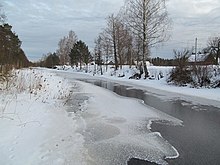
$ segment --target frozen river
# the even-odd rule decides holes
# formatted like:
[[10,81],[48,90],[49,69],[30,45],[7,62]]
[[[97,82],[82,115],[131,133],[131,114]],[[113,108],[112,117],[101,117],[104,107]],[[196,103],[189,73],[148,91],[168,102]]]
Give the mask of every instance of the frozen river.
[[[180,155],[177,159],[171,159],[167,161],[171,164],[183,164],[181,165],[189,164],[208,165],[206,164],[218,165],[220,162],[220,140],[220,108],[213,106],[209,105],[205,105],[201,102],[200,104],[196,104],[187,100],[183,100],[179,98],[167,98],[166,96],[156,95],[140,89],[136,89],[130,86],[126,86],[115,83],[108,82],[104,81],[90,81],[90,83],[106,88],[122,96],[137,98],[143,100],[145,104],[155,108],[183,121],[183,126],[172,126],[166,123],[162,122],[154,122],[152,125],[152,131],[160,132],[165,139],[177,149]],[[132,164],[148,164],[141,161],[134,160],[129,163]]]
[[[126,160],[129,165],[147,165],[151,161],[160,164],[194,164],[204,165],[209,164],[217,165],[220,161],[220,130],[220,107],[219,102],[188,96],[182,96],[169,93],[159,92],[154,90],[150,91],[142,87],[128,84],[126,85],[104,80],[93,79],[79,76],[81,82],[86,88],[84,92],[78,94],[85,99],[95,98],[101,102],[96,102],[89,107],[87,111],[80,113],[82,120],[78,123],[83,126],[78,130],[85,138],[85,144],[90,158],[88,164],[125,164]],[[65,76],[75,81],[76,77],[68,75]],[[149,122],[154,121],[151,127],[149,131]],[[115,95],[108,92],[109,90],[119,95]],[[103,90],[97,86],[108,89],[108,90]],[[121,97],[119,96],[125,96],[130,98]]]

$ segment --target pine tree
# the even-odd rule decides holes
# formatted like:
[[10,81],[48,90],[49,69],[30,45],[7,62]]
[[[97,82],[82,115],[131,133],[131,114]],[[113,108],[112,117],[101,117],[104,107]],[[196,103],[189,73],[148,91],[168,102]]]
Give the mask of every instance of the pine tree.
[[7,71],[13,68],[15,68],[27,66],[29,65],[29,62],[22,49],[21,48],[21,43],[22,43],[18,37],[13,31],[12,33],[12,26],[8,24],[2,24],[4,25],[0,25],[0,64],[1,70],[0,70],[2,73],[5,69]]
[[76,65],[78,68],[78,62],[80,65],[80,69],[82,69],[82,63],[85,63],[87,66],[88,64],[91,60],[91,55],[89,51],[88,46],[82,41],[80,40],[76,42],[71,50],[70,55],[69,53],[71,64],[72,65]]

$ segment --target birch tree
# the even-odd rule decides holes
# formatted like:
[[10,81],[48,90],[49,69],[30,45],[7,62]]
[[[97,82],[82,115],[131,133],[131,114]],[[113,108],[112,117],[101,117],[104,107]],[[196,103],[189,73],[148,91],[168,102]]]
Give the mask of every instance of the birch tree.
[[99,34],[99,35],[95,40],[95,50],[94,48],[96,62],[100,67],[100,70],[102,70],[101,67],[102,67],[101,65],[104,63],[106,67],[105,66],[106,73],[108,69],[108,64],[110,61],[110,60],[114,59],[112,41],[110,37],[109,39],[109,37],[105,32],[104,30],[104,32]]
[[65,36],[59,41],[58,46],[58,48],[57,53],[60,59],[60,63],[63,65],[69,64],[70,63],[70,59],[69,55],[71,51],[71,50],[76,42],[77,42],[77,36],[74,31],[71,30],[68,35],[69,36]]
[[118,21],[116,23],[116,45],[118,56],[120,67],[122,70],[122,65],[129,62],[128,61],[128,60],[131,54],[130,53],[132,52],[129,52],[131,48],[132,37],[131,36],[128,29],[127,28],[122,21],[118,19]]
[[57,53],[60,59],[60,64],[65,65],[66,63],[66,54],[65,50],[66,44],[66,40],[67,40],[65,36],[64,38],[60,39],[60,41],[58,43],[58,48]]
[[[95,55],[94,53],[95,57],[95,64],[97,64],[101,73],[102,76],[103,74],[102,67],[103,59],[102,61],[103,52],[102,54],[104,46],[103,43],[103,38],[101,37],[104,37],[100,34],[97,38],[96,40],[95,38],[95,46],[94,51]],[[95,75],[96,71],[96,69],[94,72]]]
[[108,63],[109,63],[112,58],[113,60],[113,50],[110,44],[111,43],[109,39],[102,35],[101,36],[101,40],[102,38],[101,42],[103,55],[104,55],[104,59],[106,67],[106,73],[108,69]]
[[115,70],[117,70],[119,66],[122,68],[122,65],[126,63],[128,60],[129,53],[129,49],[131,49],[132,36],[131,36],[129,31],[128,29],[121,18],[120,19],[120,15],[116,16],[115,17],[112,13],[107,19],[107,26],[102,34],[102,40],[103,44],[102,44],[105,48],[107,55],[109,55],[109,52],[113,52],[113,54],[115,65]]
[[167,31],[170,27],[170,20],[168,17],[167,9],[165,4],[166,0],[127,0],[125,3],[124,13],[125,17],[125,21],[136,37],[140,39],[141,43],[140,47],[142,47],[142,61],[144,66],[145,78],[149,77],[148,76],[148,73],[146,63],[147,58],[149,58],[150,54],[150,48],[156,45],[157,44],[162,42],[168,39]]
[[115,70],[119,69],[118,68],[118,64],[117,47],[116,30],[117,19],[113,14],[107,18],[107,26],[104,31],[103,34],[108,41],[110,41],[109,44],[111,44],[111,45],[113,52],[115,66]]

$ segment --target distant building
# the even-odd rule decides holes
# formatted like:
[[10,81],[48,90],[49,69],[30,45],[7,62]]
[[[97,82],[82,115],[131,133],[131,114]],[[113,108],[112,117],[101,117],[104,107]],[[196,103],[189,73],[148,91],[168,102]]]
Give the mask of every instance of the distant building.
[[197,55],[193,54],[189,57],[188,62],[191,64],[195,64],[195,63],[199,65],[214,65],[215,63],[215,58],[212,54],[208,53],[199,53],[195,54]]
[[[134,61],[134,64],[137,65],[142,65],[144,63],[141,61]],[[146,65],[147,67],[152,66],[152,62],[151,64],[150,61],[146,61]]]
[[112,61],[108,61],[108,63],[106,64],[110,65],[114,65],[114,62]]

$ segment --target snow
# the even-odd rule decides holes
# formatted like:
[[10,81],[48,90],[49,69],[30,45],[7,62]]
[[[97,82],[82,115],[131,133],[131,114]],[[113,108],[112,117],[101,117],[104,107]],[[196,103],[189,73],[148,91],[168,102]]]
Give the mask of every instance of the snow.
[[210,54],[203,54],[197,53],[195,57],[195,54],[193,54],[189,57],[188,61],[191,62],[196,62],[194,61],[198,62],[202,62],[205,61],[205,60],[208,56]]
[[[150,129],[151,122],[157,120],[164,120],[174,125],[182,125],[182,121],[144,104],[141,100],[121,97],[106,89],[76,80],[79,79],[99,79],[117,82],[125,84],[135,88],[143,89],[152,94],[156,94],[163,97],[160,93],[169,93],[170,97],[177,98],[182,97],[186,99],[205,103],[220,106],[219,102],[220,98],[220,89],[198,89],[186,87],[175,87],[166,83],[167,74],[172,67],[159,67],[149,66],[149,70],[152,78],[151,80],[135,80],[127,79],[137,70],[125,68],[117,73],[110,69],[103,76],[93,73],[92,66],[90,66],[89,73],[83,73],[66,66],[64,70],[54,70],[35,68],[16,71],[12,83],[8,82],[8,88],[5,84],[1,84],[0,97],[0,164],[18,165],[29,164],[60,164],[82,165],[111,164],[126,164],[126,161],[133,157],[150,161],[162,164],[168,164],[163,158],[175,158],[179,156],[178,151],[161,136],[159,132],[151,132]],[[164,78],[158,78],[158,74],[163,74]],[[119,74],[125,76],[119,78]]]
[[15,84],[11,85],[10,90],[5,90],[1,91],[0,96],[1,100],[0,115],[0,164],[14,165],[35,164],[68,164],[81,163],[83,159],[78,156],[72,161],[72,155],[78,155],[83,147],[83,137],[75,131],[77,128],[74,120],[71,120],[63,109],[65,95],[69,94],[68,90],[70,86],[67,81],[50,73],[46,73],[38,70],[23,70],[16,73],[16,77],[14,81]]
[[[65,72],[60,71],[64,74],[74,73],[74,77],[81,79],[86,78],[84,77],[91,79],[98,79],[112,81],[121,83],[133,86],[136,88],[144,89],[149,91],[155,93],[155,90],[158,93],[168,93],[171,95],[169,96],[177,97],[181,97],[185,99],[190,101],[195,100],[195,102],[195,103],[199,103],[196,100],[200,100],[203,99],[204,101],[203,103],[209,105],[210,101],[215,106],[220,107],[220,106],[218,102],[220,99],[220,88],[192,88],[191,86],[181,87],[166,83],[170,72],[173,67],[161,66],[148,66],[148,70],[150,74],[151,79],[144,80],[143,78],[139,80],[137,80],[129,79],[130,76],[137,72],[137,70],[134,66],[131,68],[127,67],[129,66],[122,67],[124,68],[120,70],[115,73],[113,69],[108,68],[107,72],[104,71],[104,75],[100,75],[100,73],[94,75],[93,70],[94,70],[93,66],[89,66],[89,69],[90,67],[89,73],[86,74],[82,72],[77,72],[73,69],[69,68],[70,69]],[[164,76],[163,78],[159,78],[160,73]],[[118,77],[122,75],[124,75],[124,77]],[[220,75],[217,77],[220,79]]]

